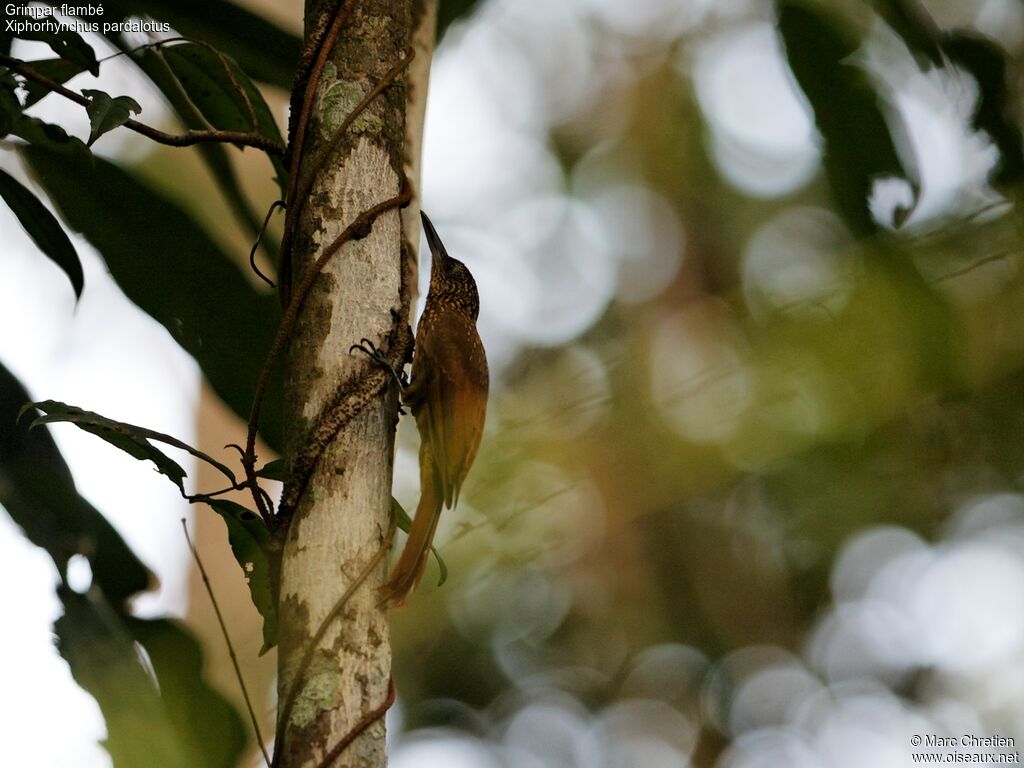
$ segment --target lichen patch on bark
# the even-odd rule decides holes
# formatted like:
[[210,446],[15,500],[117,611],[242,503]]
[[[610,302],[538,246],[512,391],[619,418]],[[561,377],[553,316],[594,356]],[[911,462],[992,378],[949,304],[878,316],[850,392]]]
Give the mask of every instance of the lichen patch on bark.
[[[330,140],[340,128],[347,116],[352,113],[374,86],[370,81],[353,82],[339,79],[336,68],[328,63],[323,76],[329,83],[320,99],[320,109],[322,117],[320,124],[321,138],[326,141]],[[379,132],[383,127],[383,121],[371,107],[362,111],[352,122],[348,130],[350,135],[368,132]]]
[[306,675],[306,680],[296,697],[290,718],[289,727],[304,728],[314,721],[318,715],[336,704],[340,689],[340,680],[338,656],[319,652],[313,657]]

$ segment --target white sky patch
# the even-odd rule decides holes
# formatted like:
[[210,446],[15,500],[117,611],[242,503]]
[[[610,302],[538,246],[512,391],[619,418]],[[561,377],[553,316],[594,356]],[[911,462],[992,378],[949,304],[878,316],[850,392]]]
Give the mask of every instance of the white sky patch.
[[[713,157],[719,170],[728,181],[746,193],[758,196],[773,197],[791,192],[808,182],[818,167],[820,154],[811,113],[788,68],[775,30],[769,23],[755,23],[717,35],[697,49],[693,70],[697,97],[711,133],[709,139]],[[682,60],[679,65],[685,71],[689,64]]]
[[521,259],[536,276],[538,290],[526,298],[530,310],[523,314],[517,331],[523,340],[542,345],[554,346],[570,340],[591,326],[605,309],[613,297],[616,285],[616,270],[607,240],[601,237],[603,227],[592,206],[570,198],[558,196],[530,200],[509,211],[493,225],[501,237],[511,243]]
[[0,636],[0,677],[3,681],[3,693],[0,697],[0,718],[4,724],[4,762],[11,765],[30,765],[36,768],[97,768],[111,765],[111,759],[98,743],[106,734],[103,718],[95,701],[74,683],[67,664],[55,649],[51,625],[63,612],[54,591],[59,576],[46,552],[29,543],[5,512],[0,512],[0,579],[6,585],[2,607],[7,620]]
[[442,765],[446,768],[500,768],[503,764],[495,754],[484,744],[457,732],[449,731],[431,731],[418,734],[416,738],[401,741],[393,751],[389,759],[390,768],[435,768]]
[[646,44],[652,39],[663,40],[674,40],[686,30],[699,22],[714,3],[709,0],[690,0],[683,2],[676,0],[635,0],[626,4],[619,0],[576,0],[580,7],[623,35],[634,35],[644,38]]

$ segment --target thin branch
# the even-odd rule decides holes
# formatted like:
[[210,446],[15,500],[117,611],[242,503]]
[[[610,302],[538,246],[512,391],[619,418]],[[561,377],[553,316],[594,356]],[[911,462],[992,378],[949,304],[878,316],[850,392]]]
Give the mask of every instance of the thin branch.
[[183,498],[190,503],[206,503],[215,498],[222,495],[243,490],[247,487],[247,483],[238,484],[212,492],[191,494],[183,494]]
[[[256,132],[249,132],[214,130],[190,130],[180,134],[170,134],[130,118],[122,125],[160,144],[179,147],[191,146],[202,143],[229,143],[253,147],[276,156],[284,156],[285,149],[282,145]],[[0,54],[0,63],[16,73],[31,81],[43,86],[67,99],[85,107],[90,105],[90,99],[41,74],[22,61]]]
[[250,266],[255,273],[272,288],[276,287],[275,283],[258,268],[255,261],[256,252],[269,225],[270,220],[274,212],[278,207],[285,208],[285,203],[281,200],[277,200],[270,206],[256,240],[251,249],[249,256],[249,260]]
[[260,750],[268,767],[271,765],[258,722],[248,691],[241,673],[240,666],[224,620],[217,601],[214,595],[209,578],[201,559],[188,531],[186,519],[182,517],[181,524],[192,556],[200,572],[203,583],[215,613],[222,635],[227,647],[237,680],[240,686]]
[[[329,627],[338,617],[356,592],[366,581],[375,568],[389,551],[396,527],[393,519],[389,530],[376,553],[356,578],[339,598],[325,618],[321,621],[316,632],[307,645],[280,709],[277,724],[278,737],[275,742],[274,755],[270,767],[277,768],[283,749],[283,732],[294,707],[296,699],[305,679],[314,655]],[[377,715],[374,720],[381,716]]]
[[186,37],[180,36],[155,41],[139,45],[132,48],[125,48],[117,51],[107,56],[97,59],[97,63],[101,64],[121,56],[131,56],[136,53],[152,48],[160,48],[176,42],[182,42],[193,43],[207,46],[216,50],[212,45],[203,41]]
[[384,702],[365,716],[328,752],[318,765],[318,768],[329,768],[333,763],[355,739],[386,714],[396,700],[397,692],[393,676],[389,680],[389,687],[388,694]]
[[932,280],[930,284],[934,285],[954,279],[968,274],[988,264],[1008,259],[1020,253],[1014,250],[1008,250],[999,252],[977,259],[964,267],[937,277]]
[[[288,156],[291,163],[298,163],[304,143],[306,131],[311,114],[316,92],[320,77],[339,34],[342,25],[351,12],[355,0],[344,0],[336,5],[330,27],[321,38],[314,63],[302,86],[304,90],[304,96],[299,112],[294,135],[291,139],[292,145],[288,147]],[[294,184],[289,185],[289,193],[294,193]],[[290,172],[298,169],[290,167]]]
[[204,41],[196,41],[194,42],[206,48],[219,58],[228,78],[236,92],[240,95],[246,107],[250,122],[250,128],[252,132],[258,133],[258,121],[255,110],[248,93],[246,89],[241,86],[235,77],[227,58],[219,49]]
[[[159,40],[159,41],[144,44],[131,48],[127,48],[97,59],[97,64],[102,64],[106,62],[122,56],[130,56],[141,51],[151,48],[160,46],[170,41]],[[184,38],[174,38],[177,39],[186,39]]]
[[491,526],[497,531],[503,530],[517,517],[529,511],[538,509],[543,505],[561,495],[573,490],[573,484],[554,491],[538,499],[533,500],[528,504],[521,499],[517,499],[515,508],[501,520],[495,520],[490,517],[484,517],[477,523],[460,523],[454,534],[446,541],[445,546],[450,546],[471,533],[484,527]]

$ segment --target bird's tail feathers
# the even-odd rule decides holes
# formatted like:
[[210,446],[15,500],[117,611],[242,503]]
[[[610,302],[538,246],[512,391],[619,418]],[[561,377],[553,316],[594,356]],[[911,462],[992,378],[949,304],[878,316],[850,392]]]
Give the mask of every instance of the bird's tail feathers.
[[380,589],[381,602],[393,607],[403,607],[408,597],[415,589],[424,572],[442,509],[442,501],[434,490],[432,484],[428,484],[421,496],[409,533],[408,538],[397,563],[392,571],[388,580]]

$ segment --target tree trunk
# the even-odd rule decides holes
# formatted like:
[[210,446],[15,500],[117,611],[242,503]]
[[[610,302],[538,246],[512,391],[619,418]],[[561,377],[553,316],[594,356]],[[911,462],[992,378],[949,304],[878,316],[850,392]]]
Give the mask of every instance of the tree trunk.
[[[424,49],[419,46],[408,74],[382,92],[354,122],[334,155],[322,166],[296,223],[293,286],[324,249],[363,211],[400,193],[404,167],[417,171],[426,70],[419,59],[429,63],[433,37],[434,2],[419,0],[361,0],[337,3],[307,1],[307,43],[328,25],[333,15],[321,6],[351,6],[319,80],[301,157],[292,162],[304,176],[352,109],[408,51],[414,29],[431,43]],[[311,639],[345,592],[381,551],[390,528],[390,503],[397,402],[395,387],[389,386],[347,423],[323,451],[292,519],[283,551],[279,608],[279,702],[285,703]],[[345,244],[326,265],[303,304],[288,353],[285,392],[286,456],[295,457],[309,438],[311,427],[342,384],[363,378],[374,364],[348,349],[364,337],[385,348],[395,323],[406,324],[416,281],[415,249],[410,241],[418,242],[418,228],[409,226],[409,211],[389,210],[378,217],[367,238]],[[391,662],[386,611],[377,605],[376,589],[386,577],[387,558],[382,556],[323,635],[278,733],[281,768],[318,767],[339,743],[389,697]],[[385,766],[385,728],[382,718],[367,728],[331,764],[335,766]]]

